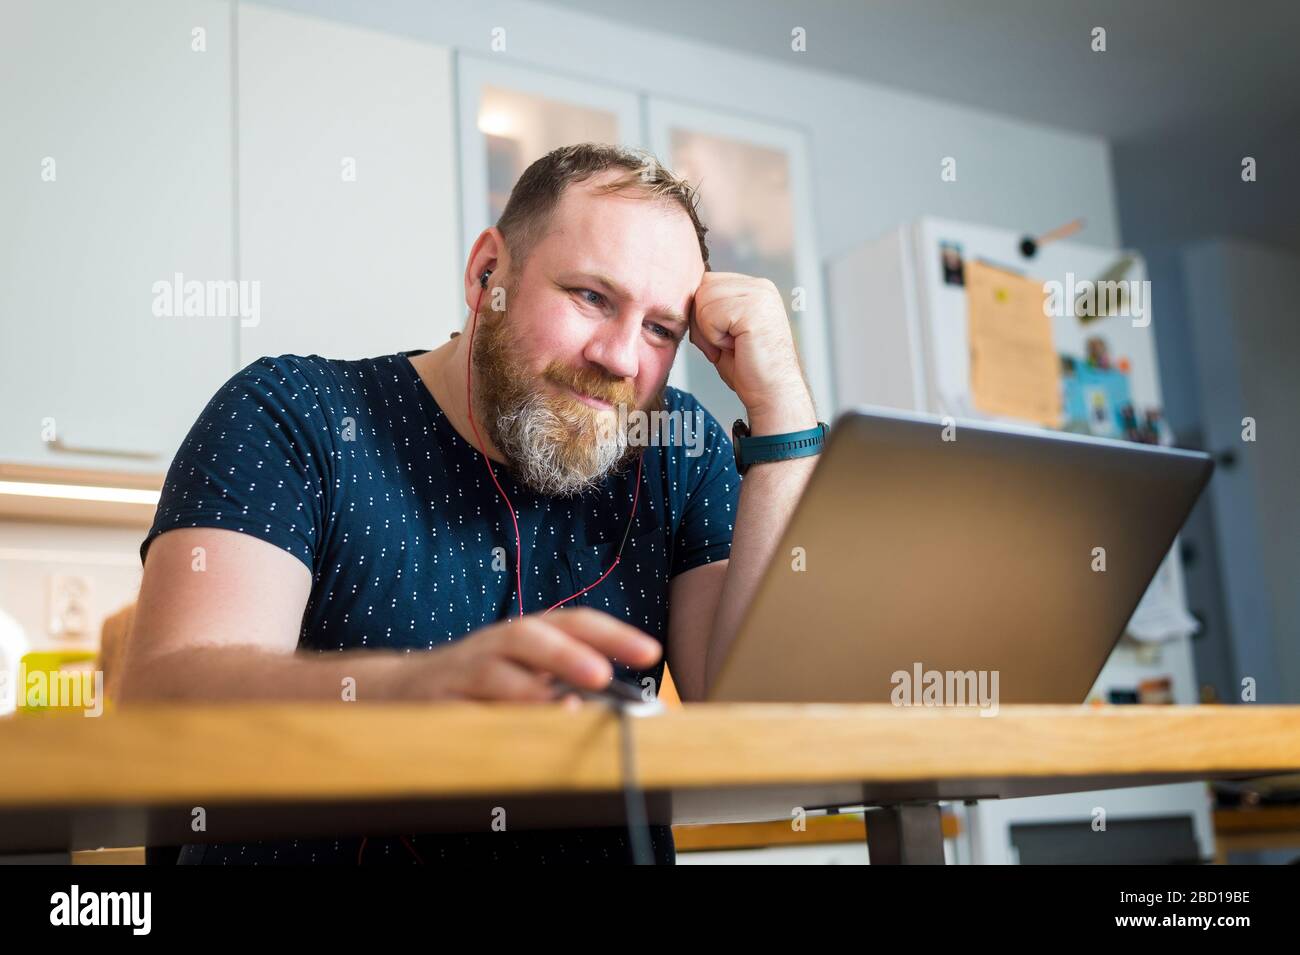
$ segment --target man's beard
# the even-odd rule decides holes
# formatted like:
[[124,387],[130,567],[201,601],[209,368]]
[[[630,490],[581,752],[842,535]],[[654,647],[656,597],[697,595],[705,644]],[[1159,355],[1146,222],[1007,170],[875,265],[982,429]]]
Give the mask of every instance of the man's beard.
[[[480,315],[472,346],[475,408],[483,411],[487,432],[520,483],[543,495],[571,497],[598,486],[607,475],[625,472],[641,450],[628,441],[628,413],[635,411],[633,385],[624,379],[614,379],[588,369],[574,369],[554,360],[536,378],[519,359],[505,312],[483,311]],[[567,386],[610,403],[613,409],[596,409],[564,390]],[[662,388],[647,407],[656,409],[662,405]],[[561,387],[558,393],[545,386],[547,381]],[[627,409],[619,422],[620,406]]]

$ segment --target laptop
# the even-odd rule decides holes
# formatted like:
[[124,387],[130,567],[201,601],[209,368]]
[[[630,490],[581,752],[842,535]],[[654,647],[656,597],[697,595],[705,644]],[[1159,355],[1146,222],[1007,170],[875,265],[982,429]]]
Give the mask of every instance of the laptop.
[[865,702],[925,703],[920,690],[954,674],[993,677],[1000,703],[1082,703],[1212,472],[1213,461],[1204,453],[1035,429],[862,407],[840,415],[707,698],[714,701]]

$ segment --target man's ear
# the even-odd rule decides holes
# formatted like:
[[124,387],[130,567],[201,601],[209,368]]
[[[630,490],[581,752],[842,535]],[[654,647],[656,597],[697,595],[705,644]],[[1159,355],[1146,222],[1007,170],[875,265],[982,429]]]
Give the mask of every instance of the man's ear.
[[503,236],[494,226],[482,231],[475,241],[466,264],[463,276],[464,290],[467,308],[472,309],[480,293],[488,289],[484,275],[500,274],[503,268],[508,266],[508,257]]

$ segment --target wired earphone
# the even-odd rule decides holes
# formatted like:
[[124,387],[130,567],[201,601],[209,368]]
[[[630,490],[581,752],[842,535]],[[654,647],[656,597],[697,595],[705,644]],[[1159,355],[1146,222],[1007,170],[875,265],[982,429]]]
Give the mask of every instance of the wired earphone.
[[[471,380],[474,336],[483,295],[487,288],[488,279],[493,270],[486,270],[480,278],[480,290],[476,299],[470,334],[467,364],[467,384],[466,389],[469,420],[489,473],[499,493],[506,503],[511,516],[516,538],[516,584],[519,601],[520,617],[524,616],[522,577],[522,545],[517,516],[510,500],[497,478],[474,419]],[[596,581],[579,591],[545,609],[544,615],[599,585],[619,564],[633,524],[639,499],[644,451],[637,455],[637,474],[632,507],[614,562]]]
[[[635,864],[654,864],[645,799],[635,782],[634,747],[628,706],[623,703],[614,703],[620,723],[622,774],[630,847]],[[497,478],[474,419],[471,380],[474,335],[483,294],[492,270],[486,270],[480,278],[480,290],[476,300],[470,334],[467,368],[467,405],[470,423],[492,480],[510,512],[516,538],[516,585],[519,598],[520,617],[524,616],[522,577],[522,545],[516,512]],[[593,583],[545,610],[544,615],[597,586],[619,565],[636,515],[641,481],[644,449],[637,456],[638,467],[632,507],[616,557],[610,567]],[[410,854],[423,866],[424,861],[404,834],[401,841]],[[369,837],[362,837],[356,863],[361,863]]]
[[[637,785],[634,764],[634,746],[628,702],[612,697],[605,700],[614,706],[620,722],[622,778],[627,819],[627,829],[633,861],[637,865],[654,864],[645,797]],[[492,270],[486,270],[480,278],[480,289],[475,305],[471,328],[467,364],[467,402],[470,424],[479,443],[485,464],[497,489],[510,511],[516,537],[516,581],[521,619],[524,614],[522,578],[522,546],[517,517],[512,504],[498,481],[473,417],[473,402],[471,380],[474,334],[483,296]],[[637,474],[632,506],[618,550],[612,564],[595,582],[544,610],[544,615],[600,584],[619,564],[633,524],[639,499],[644,453],[644,448],[637,456]],[[408,843],[407,848],[415,854]]]

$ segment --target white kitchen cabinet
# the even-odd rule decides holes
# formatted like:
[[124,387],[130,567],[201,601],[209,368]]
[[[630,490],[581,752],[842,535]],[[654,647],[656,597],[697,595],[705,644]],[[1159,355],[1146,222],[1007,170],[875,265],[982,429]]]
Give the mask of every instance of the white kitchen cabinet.
[[260,284],[260,317],[240,323],[239,365],[264,355],[299,354],[353,359],[441,345],[465,318],[459,253],[451,53],[443,47],[247,3],[238,4],[238,249],[240,277]]
[[232,279],[232,166],[230,5],[220,0],[139,0],[128,6],[85,0],[14,0],[6,4],[0,38],[0,119],[5,133],[0,155],[0,321],[0,460],[58,467],[93,467],[162,472],[209,396],[232,371],[237,320],[225,315],[154,315],[155,283],[183,279],[213,282]]

